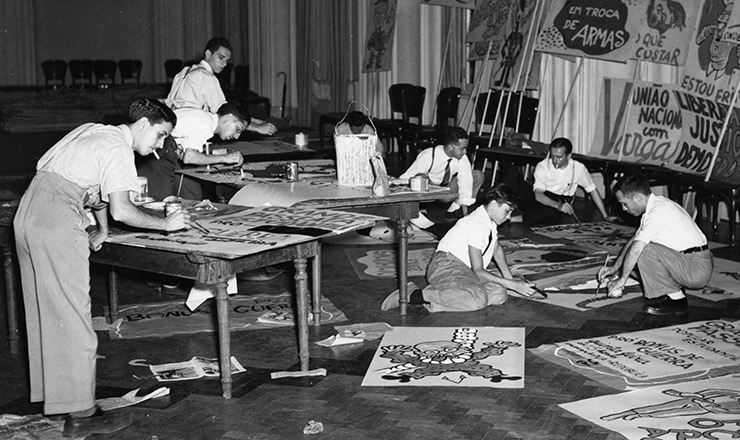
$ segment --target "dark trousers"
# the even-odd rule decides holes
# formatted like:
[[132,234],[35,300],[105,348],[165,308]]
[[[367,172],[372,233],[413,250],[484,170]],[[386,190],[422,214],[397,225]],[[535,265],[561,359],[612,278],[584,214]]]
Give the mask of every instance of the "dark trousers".
[[[500,163],[500,170],[501,182],[509,185],[520,198],[518,205],[519,210],[521,210],[523,215],[523,224],[528,227],[539,226],[548,226],[558,224],[563,220],[564,214],[560,211],[554,208],[541,204],[536,200],[532,186],[524,180],[518,166],[510,164],[506,164]],[[565,196],[546,191],[544,195],[558,202],[573,203],[573,197]]]

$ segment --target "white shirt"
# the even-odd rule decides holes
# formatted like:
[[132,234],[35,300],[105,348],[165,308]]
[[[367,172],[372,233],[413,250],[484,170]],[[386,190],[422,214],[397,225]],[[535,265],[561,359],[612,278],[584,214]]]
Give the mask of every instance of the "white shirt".
[[468,206],[473,205],[476,201],[472,194],[473,190],[473,186],[472,167],[466,154],[459,160],[449,156],[444,151],[444,146],[439,145],[432,148],[428,148],[420,152],[416,159],[408,169],[400,177],[400,179],[408,179],[420,173],[427,174],[431,182],[437,185],[441,184],[443,179],[448,161],[450,158],[450,177],[457,175],[458,187],[458,195],[457,204]]
[[205,60],[201,60],[199,64],[186,67],[175,76],[172,83],[171,89],[165,102],[169,106],[174,109],[186,107],[202,109],[215,114],[221,106],[227,101],[221,88],[220,84],[211,67]]
[[480,250],[482,253],[483,267],[486,268],[490,264],[498,238],[497,233],[497,225],[491,219],[486,211],[485,206],[479,206],[475,211],[457,221],[457,222],[440,241],[436,250],[447,252],[455,256],[469,267],[471,267],[469,256],[468,245]]
[[561,169],[555,168],[551,161],[548,157],[537,164],[534,173],[534,182],[533,189],[538,191],[538,189],[569,197],[575,194],[579,185],[588,193],[594,191],[596,187],[586,167],[581,163],[570,158],[566,167]]
[[680,251],[697,246],[707,245],[707,239],[693,220],[681,206],[671,200],[651,193],[648,199],[646,210],[642,216],[640,225],[634,237],[636,241],[661,244],[676,251]]
[[177,117],[177,123],[171,134],[177,144],[184,150],[189,149],[193,149],[204,153],[204,143],[213,136],[217,126],[218,120],[218,115],[203,110],[192,108],[181,108],[174,110]]
[[87,123],[80,126],[70,132],[54,145],[39,159],[36,170],[52,172],[85,189],[92,195],[99,193],[101,201],[108,202],[110,193],[122,191],[138,191],[137,174],[134,162],[133,139],[130,129],[127,125],[114,126],[91,123]]

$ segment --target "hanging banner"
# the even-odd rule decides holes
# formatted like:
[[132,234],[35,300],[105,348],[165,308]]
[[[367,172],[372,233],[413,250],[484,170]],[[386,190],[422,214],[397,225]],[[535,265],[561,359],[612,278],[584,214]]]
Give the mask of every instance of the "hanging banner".
[[740,65],[738,53],[738,46],[722,40],[724,35],[729,35],[726,31],[732,8],[733,2],[726,0],[701,0],[700,4],[699,17],[694,36],[690,41],[683,77],[679,83],[682,88],[691,93],[720,103],[729,104],[734,90],[732,85],[737,83],[737,77]]
[[[631,82],[621,79],[605,79],[592,147],[589,156],[662,167],[688,174],[702,176],[706,175],[713,156],[728,107],[687,92],[677,86],[644,82]],[[712,178],[725,183],[740,184],[740,114],[735,107],[712,173]]]
[[587,57],[612,61],[625,62],[628,58],[678,66],[685,64],[689,40],[693,34],[697,5],[694,0],[656,0],[636,2],[627,0],[603,0],[599,2],[588,0],[554,0],[551,5],[534,50],[562,55]]
[[441,6],[454,7],[471,9],[475,9],[475,0],[422,0],[422,4]]
[[373,0],[370,6],[367,25],[368,33],[368,37],[366,41],[366,50],[363,62],[363,72],[367,72],[390,71],[396,12],[396,0]]
[[469,29],[466,35],[466,42],[473,43],[468,56],[468,61],[483,60],[490,43],[490,50],[488,58],[498,63],[508,34],[512,31],[511,22],[511,10],[515,8],[513,0],[478,0],[476,8],[473,13]]

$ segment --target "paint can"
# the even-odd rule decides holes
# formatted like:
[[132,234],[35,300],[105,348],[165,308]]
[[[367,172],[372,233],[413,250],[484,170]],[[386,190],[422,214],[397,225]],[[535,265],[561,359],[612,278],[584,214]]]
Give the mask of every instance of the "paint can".
[[298,181],[299,179],[299,167],[297,162],[291,162],[286,164],[286,179],[289,181]]
[[423,174],[421,175],[417,175],[410,178],[409,180],[410,190],[418,192],[423,192],[428,191],[428,187],[429,183],[428,177]]
[[169,216],[174,213],[178,212],[182,210],[182,202],[178,201],[169,201],[165,203],[164,212],[165,212],[165,216]]
[[295,145],[299,147],[299,148],[308,146],[308,137],[306,134],[302,133],[297,133],[295,136]]

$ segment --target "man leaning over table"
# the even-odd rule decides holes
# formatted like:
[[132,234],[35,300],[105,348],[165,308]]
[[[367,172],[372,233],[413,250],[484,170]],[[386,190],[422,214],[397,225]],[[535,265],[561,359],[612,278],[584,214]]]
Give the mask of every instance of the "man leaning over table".
[[[226,102],[226,98],[216,75],[222,72],[231,58],[232,52],[232,46],[226,38],[216,36],[207,42],[204,52],[204,57],[198,64],[185,67],[174,77],[170,91],[165,101],[167,105],[174,109],[185,108],[197,108],[214,113]],[[246,128],[251,131],[270,136],[276,132],[276,127],[270,123],[253,117]]]
[[[97,336],[92,328],[89,263],[90,251],[98,251],[109,234],[108,214],[116,221],[140,228],[175,231],[186,227],[187,215],[182,211],[163,218],[147,215],[130,202],[130,192],[138,190],[134,154],[147,155],[160,148],[176,122],[176,116],[166,105],[154,99],[138,99],[129,108],[128,123],[117,126],[88,123],[73,130],[47,151],[37,163],[37,172],[21,200],[13,223],[25,306],[29,359],[30,402],[44,402],[44,415],[66,415],[63,433],[64,437],[84,437],[93,433],[110,433],[124,428],[132,421],[120,413],[103,411],[95,405]],[[86,209],[91,209],[97,224],[91,229]]]
[[650,301],[642,308],[645,312],[654,315],[670,315],[683,313],[689,310],[684,288],[698,289],[706,286],[712,276],[713,260],[706,238],[691,217],[681,206],[669,199],[653,194],[647,180],[636,174],[624,178],[615,184],[614,191],[617,199],[625,211],[636,217],[641,216],[640,225],[635,234],[624,246],[614,264],[599,271],[598,282],[607,282],[609,297],[620,297],[628,278],[634,269],[638,268],[645,296]]

